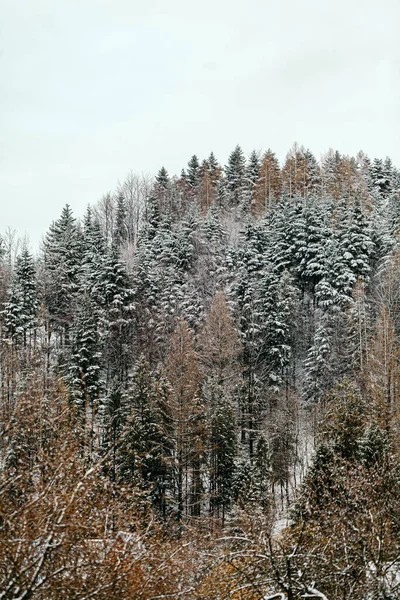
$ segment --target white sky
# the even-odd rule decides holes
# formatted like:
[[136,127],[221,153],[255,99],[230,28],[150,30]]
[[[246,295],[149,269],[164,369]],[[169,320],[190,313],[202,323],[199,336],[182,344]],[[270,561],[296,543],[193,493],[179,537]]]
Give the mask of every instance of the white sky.
[[282,160],[294,141],[309,147],[318,157],[331,146],[345,154],[356,154],[361,148],[372,157],[389,157],[400,167],[400,44],[398,35],[400,0],[242,0],[206,0],[196,3],[184,0],[0,0],[0,167],[1,231],[9,226],[29,235],[34,246],[67,201],[79,217],[89,203],[93,203],[123,180],[130,170],[154,174],[163,164],[171,174],[179,173],[193,153],[204,159],[212,149],[222,164],[238,142],[246,152],[271,147]]

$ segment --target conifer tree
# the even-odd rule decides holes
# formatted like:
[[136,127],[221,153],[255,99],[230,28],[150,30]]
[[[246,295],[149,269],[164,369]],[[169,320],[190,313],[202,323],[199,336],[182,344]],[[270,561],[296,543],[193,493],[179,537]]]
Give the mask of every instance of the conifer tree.
[[331,150],[322,158],[322,170],[321,174],[322,180],[322,188],[324,196],[330,196],[336,200],[340,200],[343,190],[340,174],[342,158],[339,152]]
[[342,371],[349,376],[354,376],[355,373],[362,373],[365,367],[368,355],[368,351],[369,339],[371,334],[370,327],[370,307],[368,303],[366,291],[366,284],[359,280],[354,287],[351,300],[347,306],[343,306],[344,317],[343,332],[340,354],[344,364]]
[[344,294],[351,296],[354,285],[358,279],[368,283],[371,271],[371,265],[374,253],[374,244],[371,238],[367,220],[361,209],[359,202],[355,202],[352,206],[348,207],[344,215],[344,222],[340,223],[340,228],[338,233],[339,239],[339,250],[343,265],[343,272],[340,279],[340,286]]
[[174,457],[175,441],[174,428],[175,424],[173,410],[174,406],[173,397],[173,391],[161,368],[154,373],[154,388],[155,392],[154,407],[154,415],[160,431],[159,443],[161,444],[161,456],[162,460],[161,469],[161,473],[158,479],[158,483],[156,503],[164,519],[170,511],[170,505],[173,506],[174,490]]
[[235,257],[235,263],[236,278],[231,290],[237,306],[239,328],[241,333],[243,346],[243,366],[245,383],[241,400],[241,441],[247,443],[250,459],[254,454],[256,433],[259,427],[260,417],[263,407],[265,397],[261,389],[262,378],[258,376],[264,365],[264,349],[260,342],[262,329],[264,325],[264,313],[260,309],[260,281],[265,271],[265,253],[267,246],[265,231],[261,225],[248,224],[241,238],[239,247]]
[[91,294],[97,281],[102,269],[102,263],[106,256],[107,247],[105,238],[102,231],[99,220],[93,215],[89,206],[84,219],[82,250],[83,259],[82,262],[82,267],[80,271],[80,289],[83,293],[87,293]]
[[222,519],[222,526],[224,523],[225,513],[230,504],[233,490],[235,470],[235,460],[237,452],[236,418],[235,411],[232,401],[225,396],[215,398],[211,397],[211,407],[208,415],[210,432],[209,445],[210,449],[209,454],[209,495],[210,515]]
[[45,238],[43,250],[43,294],[45,303],[49,313],[50,321],[50,326],[54,327],[58,333],[62,344],[69,345],[69,333],[73,320],[74,300],[79,287],[79,273],[81,266],[81,246],[76,221],[69,206],[66,204],[59,219],[52,224]]
[[168,173],[165,167],[163,165],[159,171],[155,179],[156,179],[156,183],[158,187],[165,189],[167,189],[170,183],[170,178]]
[[313,205],[304,212],[305,219],[304,240],[304,245],[296,257],[298,262],[296,269],[303,287],[307,287],[313,292],[317,284],[327,273],[325,258],[325,253],[326,245],[329,241],[332,234],[331,230],[327,222],[329,213],[326,209],[322,211],[320,206]]
[[128,237],[128,232],[126,219],[127,219],[126,201],[123,194],[119,193],[117,197],[116,204],[116,209],[115,226],[113,234],[113,243],[118,250],[126,241]]
[[391,165],[388,161],[383,162],[381,159],[375,158],[372,163],[369,170],[369,178],[371,187],[373,193],[377,194],[384,198],[388,197],[391,191],[391,182],[392,170]]
[[221,175],[221,167],[218,162],[213,152],[211,152],[207,160],[209,167],[210,176],[212,181],[214,185],[216,185]]
[[305,376],[303,390],[303,396],[306,403],[310,404],[317,403],[323,398],[325,393],[332,386],[332,367],[330,360],[332,349],[332,333],[329,318],[326,317],[321,319],[320,323],[316,327],[313,344],[309,350],[304,364],[305,368]]
[[261,164],[260,160],[259,155],[254,149],[250,155],[247,162],[245,175],[248,198],[248,206],[243,206],[247,211],[254,205],[255,197],[256,185],[259,179],[260,173]]
[[21,339],[24,349],[27,345],[28,339],[28,334],[32,333],[37,323],[37,315],[39,308],[39,299],[37,290],[35,266],[32,256],[26,246],[17,258],[15,267],[15,271],[9,291],[7,295],[4,313],[4,323],[6,336],[15,340]]
[[241,148],[238,144],[228,157],[228,163],[225,169],[228,189],[231,199],[231,204],[237,206],[243,198],[243,193],[245,189],[245,176],[246,164],[245,157]]
[[365,428],[366,418],[364,402],[359,389],[355,384],[348,380],[344,379],[338,383],[330,392],[327,398],[327,409],[325,412],[321,429],[323,440],[331,446],[335,454],[347,460],[359,457],[359,449]]
[[201,178],[201,170],[200,163],[197,156],[194,154],[188,163],[187,174],[187,179],[190,186],[192,190],[196,190],[199,185]]
[[308,193],[316,194],[316,193],[320,192],[321,184],[321,179],[320,168],[318,163],[315,157],[312,152],[307,148],[304,152],[304,156],[307,162],[307,169],[308,173],[307,184],[307,189]]
[[116,253],[116,249],[111,249],[101,265],[101,271],[92,292],[92,296],[99,308],[99,317],[103,348],[103,354],[106,366],[106,378],[107,384],[120,385],[126,382],[127,373],[132,360],[131,356],[134,330],[134,316],[133,293],[126,270]]
[[282,198],[282,200],[275,210],[264,217],[265,229],[270,229],[270,240],[266,251],[268,260],[271,264],[274,271],[278,276],[286,270],[294,274],[294,263],[292,254],[293,246],[293,229],[291,223],[293,212],[293,207],[289,198]]
[[252,209],[253,214],[258,215],[264,214],[266,210],[275,204],[280,198],[282,190],[282,186],[281,173],[278,161],[274,153],[270,149],[265,153],[259,172],[259,177],[255,186]]
[[170,211],[171,207],[172,183],[169,175],[165,167],[161,167],[155,178],[154,194],[154,198],[156,201],[160,210],[164,213]]
[[100,344],[97,326],[97,318],[95,306],[88,296],[84,296],[81,300],[78,314],[74,326],[68,378],[70,382],[72,395],[75,401],[81,419],[88,437],[86,441],[88,454],[92,455],[96,441],[95,436],[97,424],[97,413],[101,399],[100,398],[104,385],[102,378],[102,356],[100,350]]
[[241,344],[239,335],[236,329],[224,295],[219,290],[212,301],[209,314],[205,322],[199,337],[199,358],[209,378],[212,378],[215,385],[224,390],[225,394],[232,395],[237,384],[237,377],[235,374],[238,364],[237,362],[241,352]]
[[308,159],[309,155],[305,151],[304,147],[300,147],[295,143],[293,147],[288,153],[282,169],[282,183],[285,191],[289,197],[299,196],[304,197],[308,195],[311,183],[311,176]]
[[287,257],[289,261],[291,272],[297,275],[301,282],[302,287],[304,288],[304,283],[301,279],[302,268],[300,266],[306,264],[307,242],[307,228],[306,213],[304,203],[299,197],[289,201],[288,208],[288,213],[286,223],[287,227],[286,234],[289,246],[287,249]]
[[241,351],[240,339],[235,327],[223,294],[219,291],[214,298],[209,313],[199,337],[199,357],[205,376],[203,384],[203,393],[208,403],[208,417],[210,425],[209,452],[210,478],[210,513],[218,517],[222,507],[222,521],[224,518],[224,512],[230,501],[234,471],[234,461],[236,453],[236,420],[237,404],[236,400],[240,380],[238,374],[240,367],[238,359]]
[[164,491],[165,477],[164,461],[165,435],[157,420],[156,386],[150,370],[150,366],[142,356],[138,362],[130,384],[130,388],[126,395],[125,404],[122,409],[122,416],[124,424],[118,445],[117,464],[117,476],[120,481],[130,483],[138,481],[147,487],[156,505],[161,506]]
[[213,154],[211,152],[211,159],[214,163],[210,163],[208,159],[203,161],[200,170],[200,181],[198,186],[199,192],[199,203],[203,214],[207,213],[208,209],[213,206],[217,199],[217,185],[220,174],[220,169]]
[[166,373],[172,389],[170,410],[173,420],[175,446],[174,451],[174,468],[176,496],[176,517],[178,521],[189,514],[198,515],[200,511],[202,490],[201,477],[201,467],[204,460],[204,447],[205,441],[204,418],[205,412],[200,393],[201,376],[199,371],[197,355],[194,349],[192,333],[183,319],[179,319],[171,339],[170,349],[165,361]]
[[388,433],[398,444],[398,437],[400,429],[398,416],[400,412],[399,391],[400,387],[400,371],[399,367],[400,355],[400,346],[390,311],[387,306],[383,304],[377,321],[375,334],[370,342],[365,372],[365,378],[372,415],[373,422]]

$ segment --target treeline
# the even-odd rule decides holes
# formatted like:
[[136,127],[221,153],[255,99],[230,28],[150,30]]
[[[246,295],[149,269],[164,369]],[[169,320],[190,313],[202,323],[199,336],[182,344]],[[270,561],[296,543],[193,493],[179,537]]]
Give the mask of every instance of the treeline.
[[[258,553],[260,542],[247,515],[259,515],[263,522],[265,563],[260,572],[248,552],[235,545],[239,563],[230,562],[217,576],[228,581],[225,594],[244,588],[239,598],[259,598],[255,582],[262,578],[265,592],[281,591],[290,599],[308,592],[319,574],[323,590],[334,597],[363,598],[375,584],[385,589],[384,566],[396,564],[399,514],[396,502],[384,510],[398,483],[400,275],[398,243],[400,173],[389,160],[370,159],[362,153],[354,158],[330,151],[319,163],[310,151],[294,145],[282,167],[271,150],[246,157],[237,145],[224,168],[212,154],[202,162],[194,155],[179,177],[170,177],[163,166],[153,181],[130,174],[114,194],[107,194],[78,221],[67,205],[50,227],[36,259],[25,245],[19,250],[2,240],[1,411],[2,534],[9,554],[4,563],[8,598],[18,598],[19,590],[17,547],[11,540],[13,505],[23,511],[47,489],[57,470],[52,452],[62,441],[72,449],[65,464],[66,498],[90,472],[91,485],[106,489],[110,496],[94,522],[89,539],[116,539],[118,531],[136,532],[155,518],[169,540],[185,535],[193,525],[204,531],[244,527],[243,539]],[[273,515],[298,497],[291,524],[282,539],[274,532]],[[376,548],[367,533],[369,513],[383,526],[378,561],[365,548]],[[362,476],[377,482],[365,499],[368,512],[364,514],[352,495],[360,495]],[[224,597],[206,577],[200,597]],[[35,572],[35,541],[25,535],[31,558],[29,577]],[[298,565],[321,552],[327,573],[316,559],[305,571]],[[392,483],[375,498],[383,470]],[[345,566],[341,562],[340,536],[347,539]],[[347,521],[338,519],[340,501],[349,512]],[[327,513],[333,546],[325,546]],[[357,518],[360,522],[358,537],[350,534]],[[92,491],[93,506],[101,502],[101,494]],[[188,597],[195,597],[196,577]],[[286,571],[276,570],[280,560]],[[62,494],[62,480],[55,487]]]

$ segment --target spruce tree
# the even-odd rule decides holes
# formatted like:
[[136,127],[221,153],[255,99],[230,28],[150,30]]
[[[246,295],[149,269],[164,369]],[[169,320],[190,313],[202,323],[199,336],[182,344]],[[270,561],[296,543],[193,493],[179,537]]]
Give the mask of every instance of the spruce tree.
[[80,270],[80,289],[81,293],[88,293],[91,295],[98,280],[102,267],[103,260],[105,259],[107,247],[105,238],[102,231],[100,223],[97,217],[93,216],[92,209],[88,207],[83,223],[82,256],[82,266]]
[[255,199],[255,192],[257,183],[259,179],[261,165],[259,155],[254,149],[251,153],[247,162],[245,174],[246,183],[248,198],[248,205],[243,207],[243,209],[249,210],[250,207],[253,207]]
[[369,178],[372,189],[372,192],[377,194],[384,198],[388,197],[391,191],[391,186],[392,170],[390,162],[389,163],[386,159],[385,164],[381,159],[375,158],[373,161],[369,171]]
[[168,172],[164,166],[158,171],[156,178],[155,178],[157,186],[161,188],[166,189],[169,187],[170,183],[170,178]]
[[259,428],[261,414],[265,406],[264,400],[265,396],[262,392],[263,381],[259,374],[264,364],[264,349],[260,342],[262,330],[264,326],[264,314],[260,309],[260,281],[263,276],[266,265],[265,259],[267,244],[266,233],[262,226],[249,222],[246,227],[241,237],[239,247],[233,257],[235,274],[235,279],[231,288],[231,292],[237,308],[239,329],[241,333],[243,348],[243,371],[245,382],[241,399],[241,441],[247,444],[250,458],[254,456],[256,434]]
[[332,384],[332,366],[330,362],[332,351],[332,335],[331,324],[328,316],[324,316],[320,321],[316,328],[314,336],[313,344],[308,351],[307,357],[304,363],[305,373],[303,388],[303,396],[306,403],[310,405],[315,404],[322,400],[325,394]]
[[134,317],[133,292],[126,269],[118,257],[116,249],[111,249],[102,263],[98,278],[92,290],[92,296],[99,308],[99,318],[104,358],[106,366],[107,385],[111,386],[125,384],[129,367],[131,363],[131,358],[134,330]]
[[69,345],[70,337],[69,333],[73,320],[75,298],[79,288],[79,275],[81,267],[81,243],[75,219],[69,206],[66,204],[59,219],[52,224],[46,236],[43,248],[42,271],[42,280],[44,301],[49,313],[51,326],[57,331],[60,337],[61,344]]
[[232,205],[237,206],[243,198],[245,187],[246,162],[244,154],[240,146],[238,144],[228,157],[228,163],[225,169],[228,189],[230,196]]
[[113,244],[116,248],[120,249],[122,245],[126,242],[128,237],[127,220],[127,215],[126,202],[123,194],[119,193],[117,197],[116,204],[116,208],[115,225],[113,235]]
[[188,163],[187,174],[187,179],[190,186],[195,191],[199,185],[201,178],[201,170],[200,163],[197,156],[193,155],[191,159],[190,159]]
[[216,184],[221,174],[221,168],[213,152],[211,152],[207,160],[209,167],[210,176],[212,181],[214,185]]
[[163,499],[165,479],[165,471],[164,466],[166,458],[164,451],[166,444],[165,435],[161,426],[157,421],[158,416],[157,412],[156,389],[155,381],[150,371],[150,366],[142,356],[137,364],[130,383],[130,388],[126,395],[125,402],[122,412],[124,423],[117,450],[117,476],[119,481],[132,484],[138,481],[148,489],[156,505],[161,507]]
[[97,420],[97,412],[101,401],[100,397],[104,386],[102,378],[102,355],[100,349],[100,343],[97,325],[96,307],[86,294],[80,301],[80,305],[74,326],[68,377],[70,383],[72,396],[77,406],[80,417],[88,436],[87,442],[89,455],[92,455],[95,441],[94,437]]
[[235,409],[231,400],[223,396],[215,398],[211,396],[211,405],[210,412],[208,417],[209,421],[210,433],[209,443],[210,447],[209,456],[209,493],[210,515],[222,519],[222,526],[224,523],[225,513],[230,504],[232,496],[233,490],[235,470],[235,460],[237,453],[237,443]]
[[27,345],[28,339],[28,335],[33,332],[37,324],[37,315],[39,308],[39,300],[36,279],[36,272],[33,258],[26,246],[18,257],[17,257],[14,274],[10,288],[6,298],[6,303],[4,313],[4,321],[6,336],[16,341],[21,339],[24,349]]
[[358,279],[363,281],[368,282],[371,274],[371,266],[375,248],[370,235],[368,222],[362,211],[360,204],[356,201],[354,204],[346,208],[344,215],[344,221],[340,224],[339,235],[339,251],[341,256],[344,269],[342,274],[340,283],[343,293],[351,296],[354,285]]

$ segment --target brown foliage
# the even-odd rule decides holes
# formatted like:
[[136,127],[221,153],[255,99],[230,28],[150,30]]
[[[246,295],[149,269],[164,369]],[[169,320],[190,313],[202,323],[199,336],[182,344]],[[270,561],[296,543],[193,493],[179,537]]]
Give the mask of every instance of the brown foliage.
[[2,471],[0,477],[0,594],[1,600],[22,599],[95,598],[107,600],[114,598],[142,600],[159,597],[174,596],[184,589],[185,581],[181,567],[191,556],[187,549],[182,559],[184,542],[169,538],[161,526],[155,521],[146,498],[132,486],[118,487],[108,480],[103,471],[107,456],[99,458],[88,465],[80,443],[79,424],[66,396],[59,387],[48,400],[46,419],[37,418],[39,403],[44,400],[34,392],[21,398],[15,408],[13,418],[2,430]]
[[264,214],[266,210],[276,203],[279,199],[282,191],[282,180],[281,173],[278,161],[274,153],[270,150],[268,150],[265,155],[260,170],[260,175],[254,190],[252,202],[252,213],[257,216]]

